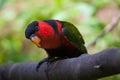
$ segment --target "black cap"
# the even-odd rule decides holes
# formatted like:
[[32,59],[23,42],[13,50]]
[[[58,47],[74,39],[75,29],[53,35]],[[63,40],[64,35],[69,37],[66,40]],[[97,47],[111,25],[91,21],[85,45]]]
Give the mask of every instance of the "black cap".
[[34,21],[28,25],[25,31],[25,35],[27,39],[28,38],[29,39],[31,35],[35,33],[38,29],[38,22],[36,21]]

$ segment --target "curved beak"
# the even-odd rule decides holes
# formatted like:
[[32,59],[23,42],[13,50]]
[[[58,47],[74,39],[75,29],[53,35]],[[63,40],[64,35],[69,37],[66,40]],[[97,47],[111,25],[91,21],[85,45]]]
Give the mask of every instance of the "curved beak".
[[41,47],[40,44],[41,40],[37,35],[33,34],[30,36],[30,40],[39,47]]

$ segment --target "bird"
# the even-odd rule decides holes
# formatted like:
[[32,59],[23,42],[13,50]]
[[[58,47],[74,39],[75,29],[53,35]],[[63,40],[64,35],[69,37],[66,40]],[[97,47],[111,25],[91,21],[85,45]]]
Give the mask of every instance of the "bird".
[[41,64],[45,62],[51,63],[57,60],[61,59],[72,58],[80,56],[82,54],[87,53],[87,50],[85,46],[85,42],[81,34],[77,28],[71,23],[66,21],[56,20],[38,20],[34,21],[27,25],[27,27],[25,31],[25,37],[30,40],[37,46],[40,48],[46,49],[45,50],[47,53],[48,57],[45,58],[39,62],[36,68],[36,70],[38,70]]

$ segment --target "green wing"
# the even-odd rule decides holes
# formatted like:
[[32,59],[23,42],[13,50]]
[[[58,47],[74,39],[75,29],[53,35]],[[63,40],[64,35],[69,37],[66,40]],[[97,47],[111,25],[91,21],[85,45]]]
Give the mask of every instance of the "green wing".
[[62,31],[66,38],[74,45],[82,52],[85,53],[87,53],[86,47],[84,45],[85,43],[81,34],[76,27],[72,24],[67,22],[63,22],[63,31]]

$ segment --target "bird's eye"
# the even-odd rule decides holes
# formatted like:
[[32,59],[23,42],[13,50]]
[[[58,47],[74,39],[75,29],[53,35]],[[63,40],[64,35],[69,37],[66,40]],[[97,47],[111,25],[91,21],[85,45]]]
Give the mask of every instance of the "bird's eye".
[[35,32],[39,30],[38,26],[35,26]]

